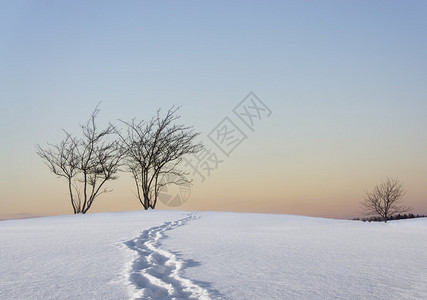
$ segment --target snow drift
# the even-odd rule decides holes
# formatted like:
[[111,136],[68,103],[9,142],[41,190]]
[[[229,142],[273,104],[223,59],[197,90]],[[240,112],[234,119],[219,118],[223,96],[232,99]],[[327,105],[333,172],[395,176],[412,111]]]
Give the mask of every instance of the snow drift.
[[427,218],[393,221],[385,224],[284,215],[208,212],[148,211],[61,216],[0,222],[0,299],[357,299],[427,299]]

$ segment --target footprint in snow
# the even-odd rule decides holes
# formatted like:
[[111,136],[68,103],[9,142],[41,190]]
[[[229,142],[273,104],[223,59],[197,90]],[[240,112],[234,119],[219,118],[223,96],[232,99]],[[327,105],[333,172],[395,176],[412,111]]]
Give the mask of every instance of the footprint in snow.
[[131,264],[127,274],[128,280],[131,284],[133,288],[132,295],[132,299],[172,300],[173,299],[212,299],[208,291],[193,281],[180,276],[181,271],[186,265],[185,261],[181,260],[174,254],[159,247],[160,240],[163,236],[164,232],[186,224],[188,221],[199,218],[193,214],[189,214],[187,217],[173,222],[166,222],[159,226],[153,227],[144,231],[136,238],[124,243],[127,247],[136,252],[137,255]]

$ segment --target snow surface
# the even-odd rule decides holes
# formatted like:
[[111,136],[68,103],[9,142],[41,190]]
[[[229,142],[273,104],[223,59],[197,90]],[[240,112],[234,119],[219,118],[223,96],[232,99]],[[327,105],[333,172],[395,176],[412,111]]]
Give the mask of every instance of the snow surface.
[[389,222],[385,224],[284,215],[211,212],[142,211],[132,212],[61,216],[0,222],[0,299],[427,299],[427,218]]

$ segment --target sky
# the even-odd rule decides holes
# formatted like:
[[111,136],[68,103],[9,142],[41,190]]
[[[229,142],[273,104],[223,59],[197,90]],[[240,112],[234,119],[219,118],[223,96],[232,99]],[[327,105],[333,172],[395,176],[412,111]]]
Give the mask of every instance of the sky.
[[[406,203],[415,213],[427,214],[427,84],[427,1],[93,1],[0,1],[0,145],[1,169],[0,218],[72,214],[65,182],[51,174],[36,153],[35,144],[57,143],[64,137],[62,129],[76,133],[100,101],[99,126],[118,120],[150,119],[158,108],[165,110],[174,105],[180,106],[181,122],[201,132],[201,139],[222,162],[203,180],[194,177],[190,198],[174,209],[280,213],[339,218],[352,218],[362,215],[360,204],[366,191],[389,176],[399,178],[407,190]],[[90,212],[135,210],[142,209],[133,192],[133,180],[123,172],[118,180],[107,185],[114,191],[98,197]],[[245,139],[227,155],[214,142],[215,131],[230,120]],[[265,109],[251,129],[233,112],[244,108],[252,98]],[[171,208],[160,203],[158,209]]]

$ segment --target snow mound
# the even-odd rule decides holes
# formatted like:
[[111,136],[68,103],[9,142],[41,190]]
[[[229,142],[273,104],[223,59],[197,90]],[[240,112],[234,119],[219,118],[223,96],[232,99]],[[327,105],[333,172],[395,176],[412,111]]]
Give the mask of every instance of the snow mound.
[[110,213],[0,221],[0,299],[210,299],[427,299],[427,219],[402,220],[386,223],[369,223],[285,215],[205,212],[190,213],[177,211],[143,211],[137,212]]

